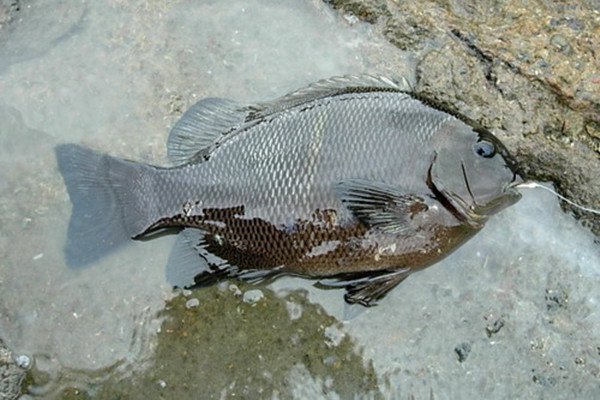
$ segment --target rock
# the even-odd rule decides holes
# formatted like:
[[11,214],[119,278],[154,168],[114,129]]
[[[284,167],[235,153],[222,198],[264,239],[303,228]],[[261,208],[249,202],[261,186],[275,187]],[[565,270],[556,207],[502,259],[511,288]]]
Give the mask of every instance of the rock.
[[326,338],[326,343],[328,347],[337,347],[341,343],[345,336],[345,333],[339,328],[335,325],[331,325],[325,329],[324,333]]
[[12,354],[5,346],[2,340],[0,340],[0,399],[5,400],[10,400],[17,399],[21,394],[21,385],[25,377],[25,369],[19,367],[15,362]]
[[366,22],[373,23],[377,22],[379,17],[387,12],[387,8],[384,1],[370,1],[352,0],[348,1],[344,0],[323,0],[335,9],[342,9],[347,12],[347,14],[355,16],[361,20]]
[[468,342],[464,342],[457,346],[456,346],[454,350],[458,357],[458,361],[461,363],[465,361],[471,351],[471,346]]
[[290,320],[294,321],[302,317],[303,309],[301,305],[297,303],[291,301],[287,301],[286,304],[286,308],[289,314]]
[[31,365],[31,358],[25,355],[20,355],[16,357],[14,361],[17,366],[23,369],[28,369]]
[[196,308],[198,307],[200,303],[198,299],[197,298],[194,298],[187,300],[185,305],[187,309],[191,309]]
[[487,325],[485,329],[487,337],[490,338],[497,333],[504,327],[505,323],[505,322],[503,318],[497,318],[499,319],[495,319],[491,320],[489,324]]
[[545,297],[547,310],[553,312],[567,307],[568,303],[568,293],[563,287],[559,287],[554,289],[546,289],[546,293]]
[[264,298],[264,295],[262,291],[258,289],[253,289],[255,290],[251,290],[244,292],[243,297],[243,301],[248,304],[252,304],[251,305],[255,304],[259,301]]
[[20,9],[20,0],[0,0],[0,29],[9,24],[13,20],[15,15]]

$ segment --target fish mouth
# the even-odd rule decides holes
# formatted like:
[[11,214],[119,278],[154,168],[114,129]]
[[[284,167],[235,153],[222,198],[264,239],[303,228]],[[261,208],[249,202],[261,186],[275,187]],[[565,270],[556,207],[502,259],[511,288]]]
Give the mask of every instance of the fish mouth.
[[522,196],[517,187],[524,182],[522,178],[517,173],[513,172],[513,178],[511,182],[504,186],[500,195],[483,205],[478,203],[471,190],[464,162],[461,159],[461,167],[465,184],[472,201],[472,206],[465,203],[460,197],[456,196],[456,201],[461,203],[461,206],[466,209],[470,217],[482,219],[484,220],[489,216],[497,213],[503,209],[517,202]]
[[523,179],[518,174],[514,173],[513,180],[503,188],[500,195],[484,205],[478,204],[472,191],[464,164],[461,159],[461,168],[465,186],[471,201],[471,205],[458,194],[449,190],[440,182],[435,180],[432,173],[433,166],[438,155],[435,154],[428,170],[427,185],[434,194],[436,198],[459,220],[476,229],[482,228],[488,217],[517,202],[522,196],[517,187],[523,183]]
[[522,196],[520,192],[515,188],[508,185],[504,190],[501,196],[499,196],[487,204],[483,206],[479,205],[475,206],[475,212],[487,216],[495,214],[511,205],[516,203]]
[[[434,155],[429,167],[427,177],[427,185],[434,195],[436,199],[460,221],[467,224],[475,229],[481,229],[487,219],[485,214],[481,214],[468,204],[457,194],[446,189],[443,184],[434,180],[432,172],[433,166],[437,157],[437,151]],[[467,185],[467,189],[471,196],[474,198],[469,186],[466,178],[466,174],[464,174],[465,182]]]

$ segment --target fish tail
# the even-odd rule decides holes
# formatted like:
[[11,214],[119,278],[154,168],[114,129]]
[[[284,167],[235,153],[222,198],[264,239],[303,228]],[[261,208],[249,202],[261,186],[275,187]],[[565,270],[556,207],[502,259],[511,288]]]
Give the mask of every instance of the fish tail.
[[143,232],[152,222],[155,207],[152,207],[152,181],[155,168],[148,165],[120,159],[73,144],[56,146],[55,151],[59,169],[62,175],[73,206],[65,249],[66,263],[72,267],[82,267],[99,259],[127,242],[127,240]]

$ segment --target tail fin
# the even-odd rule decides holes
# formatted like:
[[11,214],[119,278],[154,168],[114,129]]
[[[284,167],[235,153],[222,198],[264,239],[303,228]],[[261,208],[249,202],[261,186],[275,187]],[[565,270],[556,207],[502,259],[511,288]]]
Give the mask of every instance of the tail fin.
[[147,165],[119,159],[74,144],[58,145],[55,149],[59,169],[65,182],[73,207],[65,250],[65,256],[68,265],[75,268],[84,266],[93,262],[127,242],[128,239],[142,232],[152,223],[151,218],[153,210],[149,203],[152,198],[150,191],[153,168]]

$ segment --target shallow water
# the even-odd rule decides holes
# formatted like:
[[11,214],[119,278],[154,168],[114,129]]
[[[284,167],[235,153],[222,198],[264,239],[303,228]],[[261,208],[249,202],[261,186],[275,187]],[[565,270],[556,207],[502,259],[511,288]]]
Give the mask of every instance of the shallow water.
[[[187,107],[205,96],[231,97],[239,101],[266,100],[320,78],[354,72],[389,72],[411,76],[413,58],[392,48],[365,26],[331,12],[322,2],[236,1],[153,1],[67,2],[46,0],[24,8],[15,21],[0,31],[0,338],[16,353],[30,355],[35,363],[29,385],[32,396],[57,397],[85,393],[98,398],[115,398],[115,391],[129,398],[194,397],[197,384],[208,396],[229,398],[238,395],[269,398],[346,397],[355,392],[361,397],[497,397],[598,397],[600,318],[597,305],[600,286],[600,252],[592,236],[561,211],[554,197],[542,191],[528,190],[521,202],[494,218],[482,233],[440,264],[414,276],[390,294],[381,305],[341,323],[348,314],[340,291],[315,290],[307,280],[286,278],[259,288],[266,297],[251,306],[227,284],[176,297],[166,282],[164,266],[173,240],[169,238],[131,245],[87,269],[72,270],[65,266],[62,253],[70,210],[69,200],[56,167],[52,148],[56,143],[76,142],[120,156],[164,164],[167,131]],[[199,298],[198,308],[185,308],[187,298]],[[147,382],[147,391],[133,388],[132,382]],[[238,285],[243,293],[256,288]]]

